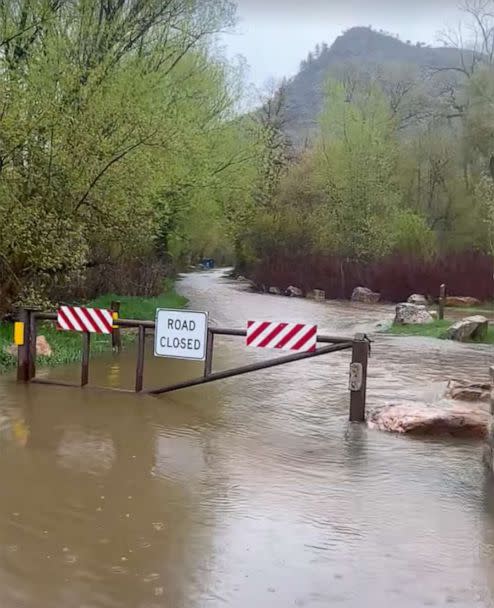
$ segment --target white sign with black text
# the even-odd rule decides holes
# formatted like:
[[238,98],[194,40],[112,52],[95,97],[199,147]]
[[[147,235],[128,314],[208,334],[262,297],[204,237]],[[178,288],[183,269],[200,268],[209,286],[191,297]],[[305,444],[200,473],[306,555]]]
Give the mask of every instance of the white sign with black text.
[[206,355],[206,346],[208,323],[208,313],[166,309],[156,309],[154,356],[193,360],[204,360]]

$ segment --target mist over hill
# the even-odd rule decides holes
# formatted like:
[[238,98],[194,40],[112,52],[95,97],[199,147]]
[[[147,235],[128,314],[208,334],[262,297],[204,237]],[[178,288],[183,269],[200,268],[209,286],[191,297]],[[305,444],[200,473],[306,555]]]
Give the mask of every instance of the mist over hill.
[[[347,80],[358,72],[361,76],[366,72],[380,73],[381,78],[396,81],[400,78],[408,81],[412,78],[427,83],[424,92],[434,95],[434,90],[439,91],[441,79],[437,78],[433,81],[427,79],[434,70],[461,66],[462,61],[469,63],[472,58],[471,52],[449,47],[429,47],[422,43],[404,42],[389,34],[377,31],[369,27],[354,27],[339,36],[331,46],[324,43],[316,47],[301,64],[299,72],[286,83],[286,129],[296,142],[310,136],[317,124],[318,116],[322,108],[325,88],[328,78],[335,77],[341,80]],[[450,83],[452,72],[447,72]]]

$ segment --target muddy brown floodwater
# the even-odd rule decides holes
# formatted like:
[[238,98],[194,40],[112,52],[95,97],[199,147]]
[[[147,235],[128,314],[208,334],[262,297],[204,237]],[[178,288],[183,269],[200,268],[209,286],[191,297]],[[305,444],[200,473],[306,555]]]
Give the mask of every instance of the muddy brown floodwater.
[[[343,607],[494,606],[494,489],[481,464],[481,444],[455,440],[420,440],[384,434],[348,424],[348,353],[338,353],[155,398],[89,390],[17,385],[10,376],[0,378],[0,607],[5,608],[189,608],[229,606],[237,608]],[[368,390],[370,406],[394,400],[430,401],[439,397],[449,376],[484,377],[494,354],[492,347],[472,346],[414,338],[380,337],[373,344]],[[187,275],[179,286],[195,310],[209,310],[213,323],[241,327],[248,318],[317,322],[323,332],[345,335],[372,328],[390,310],[359,305],[322,303],[253,294],[216,271]],[[133,385],[135,352],[92,360],[91,383],[115,386]],[[197,364],[153,359],[150,343],[145,370],[145,384],[155,386],[197,374]],[[266,356],[262,351],[247,351],[239,338],[217,340],[215,369],[240,364]],[[39,372],[61,380],[78,376],[77,365]]]

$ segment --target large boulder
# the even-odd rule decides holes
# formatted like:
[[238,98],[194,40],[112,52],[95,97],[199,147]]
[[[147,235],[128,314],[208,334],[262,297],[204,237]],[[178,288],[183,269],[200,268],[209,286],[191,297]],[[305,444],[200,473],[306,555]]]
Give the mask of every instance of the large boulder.
[[425,324],[432,323],[434,319],[425,306],[416,304],[406,303],[396,304],[394,324],[400,325],[415,324]]
[[312,299],[316,301],[323,301],[326,299],[325,290],[315,289],[307,293],[307,297],[308,299]]
[[477,306],[481,304],[480,300],[472,297],[460,296],[447,296],[445,302],[445,306],[456,307],[470,307]]
[[486,338],[488,329],[488,322],[487,318],[481,315],[474,315],[463,319],[456,322],[446,330],[445,338],[462,342],[472,340],[482,340]]
[[462,406],[456,405],[451,407],[429,406],[417,404],[400,404],[396,405],[389,405],[369,413],[367,423],[370,428],[388,432],[413,434],[414,435],[450,435],[462,437],[472,437],[482,439],[487,436],[490,415],[486,408]]
[[294,286],[290,286],[285,290],[285,294],[286,296],[295,297],[303,297],[303,292],[301,289]]
[[464,380],[459,380],[453,379],[448,382],[445,394],[446,398],[457,400],[472,402],[480,401],[481,402],[489,402],[490,398],[491,385],[489,383],[471,382]]
[[408,298],[407,302],[413,304],[423,305],[427,305],[428,304],[427,299],[424,295],[418,294],[413,294]]
[[355,302],[370,303],[368,304],[377,303],[380,299],[380,294],[373,291],[365,287],[356,287],[353,291],[351,298],[351,301]]

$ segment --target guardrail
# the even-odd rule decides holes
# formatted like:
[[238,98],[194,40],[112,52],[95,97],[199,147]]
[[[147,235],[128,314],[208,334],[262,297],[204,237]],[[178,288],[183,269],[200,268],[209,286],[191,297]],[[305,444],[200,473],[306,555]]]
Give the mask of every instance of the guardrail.
[[[346,350],[352,350],[349,387],[350,397],[349,419],[353,422],[363,422],[365,418],[367,374],[368,359],[370,354],[370,342],[365,334],[358,334],[351,338],[336,336],[317,336],[317,344],[322,345],[312,352],[295,353],[221,371],[213,371],[215,336],[246,337],[247,330],[216,327],[208,327],[207,334],[206,354],[203,373],[200,377],[166,386],[150,389],[144,389],[145,341],[147,332],[154,332],[155,321],[118,318],[116,324],[119,329],[138,328],[136,368],[134,390],[111,388],[107,390],[154,395],[159,395],[232,377],[323,355]],[[86,387],[89,381],[90,341],[91,333],[81,331],[81,379],[79,384],[36,378],[36,345],[37,325],[39,321],[57,321],[57,313],[23,309],[18,313],[17,320],[23,323],[23,343],[18,345],[17,381],[73,387]]]

